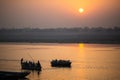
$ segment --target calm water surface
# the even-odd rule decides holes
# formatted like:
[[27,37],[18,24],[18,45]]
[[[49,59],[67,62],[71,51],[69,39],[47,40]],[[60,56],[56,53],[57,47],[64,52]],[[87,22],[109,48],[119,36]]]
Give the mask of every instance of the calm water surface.
[[[35,61],[40,60],[42,66],[42,70],[38,75],[38,72],[34,71],[28,76],[27,75],[28,80],[120,80],[120,45],[112,44],[70,44],[55,44],[35,43],[0,43],[0,70],[17,71],[21,71],[20,60],[22,58],[24,58],[26,60],[32,60],[30,57],[31,55],[34,60]],[[68,59],[72,61],[72,67],[70,68],[54,68],[50,66],[50,61],[53,59]]]

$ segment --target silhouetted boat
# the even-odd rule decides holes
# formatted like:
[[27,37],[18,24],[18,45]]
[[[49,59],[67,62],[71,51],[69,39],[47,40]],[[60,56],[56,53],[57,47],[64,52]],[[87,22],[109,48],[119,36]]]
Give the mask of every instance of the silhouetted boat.
[[40,62],[39,61],[36,63],[29,61],[30,62],[25,61],[24,62],[22,58],[21,61],[21,68],[25,70],[34,70],[41,71],[41,67],[42,69]]
[[51,66],[54,67],[71,67],[71,63],[73,63],[69,60],[59,60],[55,59],[57,60],[52,60],[51,62]]
[[21,72],[17,72],[5,71],[0,71],[0,79],[4,79],[2,80],[9,79],[19,79],[24,78],[31,73],[28,71]]

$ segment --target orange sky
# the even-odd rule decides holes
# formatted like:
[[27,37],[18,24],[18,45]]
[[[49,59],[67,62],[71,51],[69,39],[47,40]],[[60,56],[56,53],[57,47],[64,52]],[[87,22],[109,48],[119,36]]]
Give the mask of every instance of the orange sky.
[[[52,28],[65,27],[69,28],[70,27],[83,27],[87,26],[92,27],[100,27],[98,26],[109,27],[120,26],[120,14],[120,4],[119,6],[120,0],[0,0],[0,18],[1,16],[0,22],[1,20],[0,25],[2,27],[10,27],[8,28],[17,27],[32,27],[37,28],[35,27],[42,28]],[[84,8],[84,11],[81,15],[78,11],[79,8],[82,8],[80,7]]]

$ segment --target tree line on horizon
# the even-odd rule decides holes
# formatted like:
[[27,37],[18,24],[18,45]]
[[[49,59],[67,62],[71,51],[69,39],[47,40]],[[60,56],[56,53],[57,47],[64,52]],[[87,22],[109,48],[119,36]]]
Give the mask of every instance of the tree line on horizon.
[[114,27],[106,27],[108,28],[104,27],[79,27],[65,28],[0,28],[0,30],[99,30],[97,31],[102,30],[115,30],[119,31],[120,29],[120,27],[116,26]]
[[15,28],[8,29],[0,29],[0,42],[53,42],[60,43],[58,42],[67,43],[77,43],[81,42],[88,43],[120,43],[120,27],[106,28],[101,27],[93,28],[86,27],[82,28],[56,28],[46,29],[30,28],[13,29]]

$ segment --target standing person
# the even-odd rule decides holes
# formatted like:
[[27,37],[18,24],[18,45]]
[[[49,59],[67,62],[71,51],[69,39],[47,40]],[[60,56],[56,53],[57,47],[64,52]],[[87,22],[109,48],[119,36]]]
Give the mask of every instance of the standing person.
[[21,58],[21,65],[23,61],[23,58]]
[[40,63],[38,59],[37,65],[37,69],[40,70],[42,69],[40,68],[42,68]]

